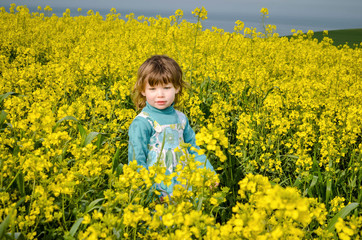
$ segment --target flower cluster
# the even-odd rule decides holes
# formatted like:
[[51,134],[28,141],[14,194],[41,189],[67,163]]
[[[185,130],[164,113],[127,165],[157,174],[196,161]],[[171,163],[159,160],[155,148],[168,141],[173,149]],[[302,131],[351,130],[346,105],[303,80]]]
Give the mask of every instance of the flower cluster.
[[222,149],[227,149],[228,147],[228,140],[226,136],[225,135],[224,130],[218,128],[212,124],[210,124],[206,127],[203,127],[200,131],[196,136],[196,144],[200,146],[206,145],[205,146],[207,150],[212,152],[219,158],[221,162],[223,162],[227,159]]
[[356,216],[352,215],[354,216],[348,217],[346,221],[341,218],[338,219],[338,221],[335,226],[338,234],[338,237],[343,240],[360,239],[361,239],[362,235],[361,231],[362,227],[362,216]]
[[203,7],[200,8],[202,9],[198,8],[194,9],[194,11],[192,11],[192,14],[196,17],[201,19],[202,20],[208,19],[207,18],[207,10]]
[[331,207],[330,207],[332,212],[338,212],[343,208],[345,207],[344,201],[345,203],[345,199],[344,197],[340,197],[338,196],[336,197],[330,201]]
[[272,186],[266,177],[259,175],[254,175],[248,174],[243,180],[239,182],[240,188],[239,193],[243,202],[238,202],[233,208],[233,216],[221,229],[227,232],[226,236],[232,236],[236,239],[254,239],[258,238],[273,239],[286,239],[291,238],[300,239],[306,237],[305,233],[302,229],[308,226],[314,220],[318,221],[321,225],[325,221],[326,213],[324,204],[316,204],[316,200],[301,197],[295,188],[282,188],[278,185]]

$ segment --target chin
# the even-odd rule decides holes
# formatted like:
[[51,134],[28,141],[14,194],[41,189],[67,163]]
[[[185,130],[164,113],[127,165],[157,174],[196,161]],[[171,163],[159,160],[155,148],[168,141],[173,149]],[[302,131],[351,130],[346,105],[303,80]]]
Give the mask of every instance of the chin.
[[158,106],[155,108],[161,109],[165,109],[169,106]]

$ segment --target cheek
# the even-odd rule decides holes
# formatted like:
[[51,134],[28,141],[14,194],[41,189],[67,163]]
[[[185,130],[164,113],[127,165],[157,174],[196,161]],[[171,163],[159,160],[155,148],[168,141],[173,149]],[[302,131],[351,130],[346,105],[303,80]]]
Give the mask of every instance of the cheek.
[[172,96],[172,99],[175,99],[176,95],[177,94],[172,94],[171,98]]

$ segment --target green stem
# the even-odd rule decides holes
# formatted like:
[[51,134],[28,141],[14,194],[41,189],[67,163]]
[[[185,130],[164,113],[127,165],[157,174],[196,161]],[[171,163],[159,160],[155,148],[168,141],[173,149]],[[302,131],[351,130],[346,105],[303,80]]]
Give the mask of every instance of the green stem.
[[233,170],[232,161],[230,156],[228,156],[229,160],[230,172],[231,182],[234,182],[233,174]]
[[137,224],[134,230],[134,234],[133,239],[136,240],[137,238],[136,239],[137,233]]
[[265,36],[266,39],[267,37],[267,35],[265,23],[265,16],[263,13],[262,22]]
[[65,213],[64,198],[64,194],[62,194],[62,216],[64,227],[67,231],[66,221],[65,217]]
[[[17,173],[10,183],[7,187],[5,191],[7,191],[11,186],[18,176],[20,174],[21,170],[20,168]],[[2,181],[2,176],[1,179]]]
[[3,186],[3,160],[4,159],[0,158],[0,166],[1,170],[0,175],[0,187],[2,190]]
[[32,192],[31,196],[30,205],[29,204],[30,208],[31,208],[33,200],[33,195],[35,192],[35,180],[34,178],[33,185]]
[[[200,17],[199,15],[196,25],[196,30],[194,40],[194,44],[192,52],[191,64],[190,69],[190,86],[192,86],[192,77],[193,63],[195,51],[197,42],[197,38],[199,27],[198,28],[200,21]],[[191,98],[193,94],[193,91],[191,91]]]

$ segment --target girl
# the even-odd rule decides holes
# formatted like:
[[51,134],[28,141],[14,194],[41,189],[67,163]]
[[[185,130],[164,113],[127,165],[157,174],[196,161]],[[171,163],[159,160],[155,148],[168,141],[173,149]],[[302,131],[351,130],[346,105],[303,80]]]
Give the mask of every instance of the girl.
[[[166,174],[170,174],[174,171],[182,153],[178,151],[174,151],[182,142],[189,143],[194,147],[199,149],[195,142],[195,134],[189,123],[187,117],[182,113],[174,109],[174,105],[178,100],[186,84],[182,78],[182,71],[178,64],[172,59],[163,55],[155,55],[145,61],[140,67],[138,71],[137,81],[134,87],[134,101],[137,109],[142,109],[141,113],[134,119],[129,129],[129,137],[128,160],[130,162],[136,160],[138,164],[147,169],[151,166],[160,161],[161,165],[166,167]],[[162,194],[161,198],[172,195],[173,186],[177,183],[175,177],[169,187],[162,183],[157,185],[156,188]],[[215,171],[205,155],[199,155],[194,151],[188,150],[189,153],[195,155],[195,159],[205,164],[206,168]]]

